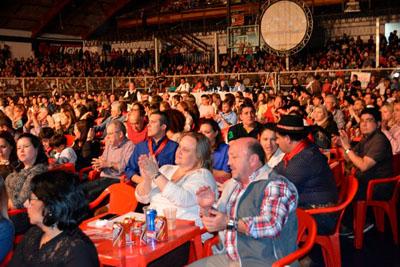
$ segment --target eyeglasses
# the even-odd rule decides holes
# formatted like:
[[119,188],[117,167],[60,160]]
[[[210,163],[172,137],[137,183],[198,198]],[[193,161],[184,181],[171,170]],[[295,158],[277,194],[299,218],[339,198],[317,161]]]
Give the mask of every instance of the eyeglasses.
[[30,144],[28,145],[17,146],[17,150],[26,149],[30,147],[31,146],[33,145]]
[[360,122],[361,123],[374,123],[375,121],[375,119],[373,118],[369,118],[365,119],[361,119]]
[[107,132],[107,135],[110,136],[115,134],[116,133],[120,132],[122,130],[118,130],[118,131],[111,132]]
[[28,201],[30,204],[32,200],[40,200],[36,197],[33,197],[32,195],[28,197]]

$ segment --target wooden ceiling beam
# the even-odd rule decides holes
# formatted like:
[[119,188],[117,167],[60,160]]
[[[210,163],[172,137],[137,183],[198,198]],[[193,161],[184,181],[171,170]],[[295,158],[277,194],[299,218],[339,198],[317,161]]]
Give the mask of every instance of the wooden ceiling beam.
[[69,4],[72,0],[59,0],[61,1],[57,1],[55,5],[44,15],[38,24],[32,31],[32,38],[36,38],[49,24],[65,7],[65,6]]
[[[157,16],[152,16],[148,17],[145,21],[146,25],[153,25],[173,23],[178,23],[186,21],[191,21],[204,19],[221,18],[226,17],[228,11],[226,7],[218,7],[216,8],[212,8],[192,10],[183,11],[179,13],[164,14]],[[231,6],[231,12],[241,12],[245,14],[256,14],[259,10],[259,3],[249,3],[247,4],[235,5]],[[117,21],[118,28],[133,28],[143,25],[143,19],[122,18]],[[343,0],[307,0],[306,2],[310,5],[318,6],[325,5],[341,4]]]
[[85,40],[86,40],[100,27],[105,23],[130,2],[130,0],[116,0],[114,4],[113,3],[112,8],[106,9],[104,15],[100,21],[97,24],[93,25],[94,26],[81,37]]

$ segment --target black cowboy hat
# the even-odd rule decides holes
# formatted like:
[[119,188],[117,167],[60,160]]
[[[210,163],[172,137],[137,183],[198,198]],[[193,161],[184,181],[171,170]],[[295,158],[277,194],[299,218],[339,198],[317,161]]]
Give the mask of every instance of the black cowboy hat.
[[283,115],[277,124],[275,128],[278,133],[283,134],[304,134],[308,133],[308,129],[304,124],[303,119],[301,116],[295,115]]

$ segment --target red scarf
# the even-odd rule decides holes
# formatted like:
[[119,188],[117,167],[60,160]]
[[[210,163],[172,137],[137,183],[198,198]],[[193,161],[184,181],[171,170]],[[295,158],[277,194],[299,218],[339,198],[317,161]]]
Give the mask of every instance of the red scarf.
[[153,139],[151,138],[149,138],[148,143],[148,148],[151,156],[157,157],[162,151],[165,147],[169,139],[166,137],[164,137],[164,139],[159,146],[155,152],[153,150]]
[[302,151],[309,146],[309,141],[307,140],[303,140],[299,142],[295,148],[284,156],[283,159],[285,166],[286,168],[288,164],[288,163],[291,159]]

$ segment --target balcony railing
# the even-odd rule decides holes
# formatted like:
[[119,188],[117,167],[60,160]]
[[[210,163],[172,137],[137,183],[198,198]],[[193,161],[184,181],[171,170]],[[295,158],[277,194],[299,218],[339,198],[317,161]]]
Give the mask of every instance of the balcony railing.
[[377,84],[381,78],[389,77],[394,68],[380,68],[378,69],[357,69],[325,70],[301,71],[266,72],[248,73],[229,73],[207,74],[180,75],[157,77],[153,76],[133,77],[57,77],[35,78],[0,78],[0,95],[4,96],[9,95],[20,95],[49,94],[55,85],[62,94],[69,94],[77,92],[85,92],[90,93],[103,91],[113,93],[123,91],[127,89],[130,82],[134,82],[139,89],[148,89],[162,91],[178,85],[181,77],[183,77],[193,86],[200,80],[204,82],[206,78],[213,84],[218,86],[223,79],[230,87],[234,86],[236,80],[241,80],[245,86],[251,88],[256,80],[260,85],[268,89],[273,89],[275,92],[291,86],[291,82],[292,78],[298,78],[300,83],[304,85],[308,82],[307,78],[311,75],[319,75],[321,84],[326,77],[332,80],[339,77],[343,77],[346,83],[349,81],[352,72],[361,72],[370,73],[376,77]]

